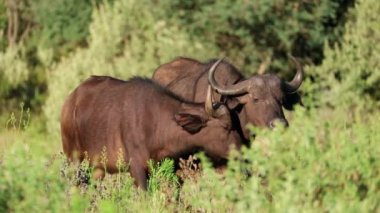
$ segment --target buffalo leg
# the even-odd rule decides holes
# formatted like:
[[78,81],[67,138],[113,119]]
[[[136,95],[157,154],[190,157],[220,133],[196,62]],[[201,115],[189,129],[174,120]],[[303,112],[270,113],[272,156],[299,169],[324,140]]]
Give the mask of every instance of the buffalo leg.
[[131,175],[134,179],[134,181],[135,185],[143,189],[143,190],[147,190],[147,176],[146,171],[143,166],[137,163],[131,163],[130,167],[130,171]]

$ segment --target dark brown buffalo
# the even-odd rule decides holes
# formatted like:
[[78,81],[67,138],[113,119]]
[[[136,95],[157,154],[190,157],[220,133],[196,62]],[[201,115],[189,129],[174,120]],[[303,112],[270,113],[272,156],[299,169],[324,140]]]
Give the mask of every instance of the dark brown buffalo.
[[[166,157],[177,159],[182,156],[197,150],[202,150],[211,157],[226,159],[231,146],[240,147],[240,140],[236,132],[231,131],[231,120],[229,111],[225,105],[212,102],[210,86],[208,94],[204,99],[205,103],[193,103],[183,99],[148,79],[136,78],[126,81],[104,76],[93,76],[79,85],[72,93],[65,102],[61,114],[61,129],[63,149],[67,157],[73,161],[77,160],[81,161],[87,156],[100,178],[104,176],[104,165],[109,173],[113,173],[118,171],[117,165],[118,157],[121,153],[122,159],[129,164],[129,170],[137,185],[146,189],[147,162],[150,158],[157,162]],[[106,166],[102,162],[102,150],[106,158]]]
[[[300,97],[297,91],[303,80],[304,74],[302,66],[295,58],[290,56],[297,68],[297,73],[291,82],[287,82],[282,80],[277,76],[273,74],[255,75],[247,79],[240,73],[238,69],[231,64],[227,62],[219,60],[216,64],[214,59],[207,63],[202,63],[196,60],[187,58],[180,57],[168,63],[162,65],[156,69],[153,75],[153,79],[163,86],[183,97],[195,101],[199,101],[205,98],[208,85],[210,84],[216,92],[213,96],[226,103],[230,110],[233,122],[233,126],[245,142],[249,137],[249,132],[245,127],[247,123],[251,123],[256,126],[263,126],[273,128],[276,122],[282,123],[286,126],[289,124],[285,117],[282,107],[289,110],[293,109],[293,105],[300,101]],[[218,67],[215,72],[207,72],[213,64]]]

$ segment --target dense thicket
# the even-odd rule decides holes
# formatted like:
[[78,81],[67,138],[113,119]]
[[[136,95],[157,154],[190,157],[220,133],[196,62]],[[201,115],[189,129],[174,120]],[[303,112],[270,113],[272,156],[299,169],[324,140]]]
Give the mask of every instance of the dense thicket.
[[340,45],[336,43],[332,46],[325,45],[324,54],[325,58],[320,66],[315,66],[308,70],[314,79],[313,88],[314,92],[308,93],[317,95],[314,100],[319,104],[323,104],[337,107],[341,107],[348,104],[354,106],[364,108],[368,110],[373,108],[378,109],[380,101],[380,63],[379,59],[380,55],[380,19],[376,11],[380,11],[380,4],[375,1],[371,0],[366,2],[362,1],[355,11],[351,19],[345,26],[345,32],[341,39]]
[[270,70],[284,73],[288,70],[286,53],[292,53],[310,63],[319,64],[323,58],[323,44],[326,40],[330,43],[338,41],[344,26],[345,17],[348,7],[352,5],[354,1],[344,0],[278,1],[267,0],[263,1],[247,1],[243,0],[233,1],[228,0],[208,1],[190,1],[185,3],[180,0],[176,0],[172,5],[173,11],[172,16],[194,36],[205,38],[210,42],[217,45],[218,50],[223,52],[248,73],[253,74],[262,62],[270,62]]
[[[323,58],[323,42],[331,44],[340,40],[347,13],[354,0],[273,1],[269,0],[253,1],[233,0],[209,1],[129,1],[123,2],[129,6],[129,11],[120,8],[114,9],[125,12],[116,22],[121,29],[110,28],[94,29],[93,34],[106,30],[112,35],[116,31],[122,31],[114,48],[119,49],[111,57],[130,57],[124,71],[151,73],[156,66],[178,55],[183,55],[205,60],[225,55],[248,75],[267,68],[288,77],[292,74],[285,54],[291,53],[302,58],[306,64],[319,64]],[[11,108],[22,100],[27,106],[37,110],[43,105],[47,92],[48,78],[55,66],[83,49],[91,49],[91,35],[90,22],[96,22],[96,11],[105,4],[112,4],[116,1],[84,0],[86,1],[62,0],[53,1],[47,0],[8,0],[0,2],[0,98],[2,108]],[[128,64],[139,63],[143,60],[151,66],[142,66],[143,72]],[[106,51],[110,44],[102,43],[98,52]],[[113,73],[109,68],[104,68],[102,74]],[[105,25],[112,21],[107,17],[102,17]],[[122,54],[123,50],[131,51],[128,56]],[[184,49],[196,49],[193,53]],[[89,65],[87,70],[93,70],[93,66]]]
[[46,76],[51,63],[59,61],[62,56],[66,55],[71,51],[80,46],[85,46],[85,39],[88,34],[88,26],[91,20],[92,11],[98,1],[72,1],[57,0],[59,1],[41,0],[6,0],[0,2],[0,111],[8,108],[13,108],[20,102],[25,102],[28,107],[32,107],[35,110],[39,110],[44,102],[47,91],[46,89],[47,81]]
[[[159,168],[151,168],[149,192],[137,191],[128,172],[106,177],[103,182],[91,181],[91,185],[76,187],[76,166],[65,164],[65,157],[59,153],[60,148],[59,139],[46,138],[46,135],[35,135],[33,125],[13,143],[6,151],[4,156],[0,148],[0,211],[5,212],[115,212],[119,211],[148,212],[306,212],[379,212],[380,148],[378,144],[380,136],[379,112],[357,118],[347,115],[343,109],[337,109],[330,112],[300,109],[293,115],[292,124],[287,130],[260,131],[251,148],[243,150],[242,155],[235,153],[230,159],[227,171],[221,175],[203,161],[203,173],[197,177],[189,175],[181,188],[177,188],[177,180],[173,175],[173,164],[166,162]],[[87,169],[88,163],[82,164]]]

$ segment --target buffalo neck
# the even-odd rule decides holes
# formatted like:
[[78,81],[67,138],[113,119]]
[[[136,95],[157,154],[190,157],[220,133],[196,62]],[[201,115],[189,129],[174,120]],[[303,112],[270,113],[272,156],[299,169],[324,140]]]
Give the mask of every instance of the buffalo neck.
[[169,107],[165,110],[170,110],[169,114],[172,116],[165,123],[168,125],[163,125],[158,129],[159,135],[163,136],[156,145],[154,149],[157,154],[153,157],[157,160],[161,160],[162,158],[169,157],[177,158],[188,154],[193,153],[201,149],[200,136],[202,130],[199,132],[193,134],[188,132],[178,124],[176,122],[174,118],[175,114],[180,112],[191,113],[198,113],[203,112],[203,106],[200,104],[185,103],[181,102],[183,103],[178,103],[169,108]]

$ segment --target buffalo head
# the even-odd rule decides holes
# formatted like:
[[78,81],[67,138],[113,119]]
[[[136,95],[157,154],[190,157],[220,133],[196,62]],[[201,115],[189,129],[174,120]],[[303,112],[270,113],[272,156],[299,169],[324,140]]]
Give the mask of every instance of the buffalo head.
[[277,123],[281,123],[286,126],[288,126],[288,122],[285,117],[282,107],[289,110],[293,109],[294,104],[300,102],[300,97],[297,91],[302,83],[304,76],[304,72],[300,63],[293,57],[290,56],[290,58],[295,64],[297,68],[297,72],[292,81],[288,82],[282,80],[277,76],[273,74],[255,75],[248,79],[229,86],[222,86],[216,82],[214,75],[217,65],[224,59],[219,59],[210,70],[208,77],[209,83],[214,90],[225,98],[225,101],[230,109],[243,105],[245,109],[247,119],[257,126],[265,126],[273,129]]

